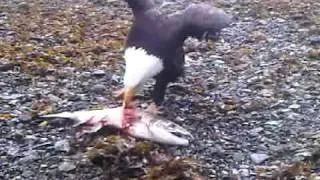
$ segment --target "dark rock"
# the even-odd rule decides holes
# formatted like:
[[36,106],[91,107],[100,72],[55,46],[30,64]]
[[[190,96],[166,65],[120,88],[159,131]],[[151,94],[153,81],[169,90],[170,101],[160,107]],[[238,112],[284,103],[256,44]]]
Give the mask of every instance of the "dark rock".
[[92,86],[92,91],[98,94],[102,94],[106,91],[106,87],[104,85],[100,84],[95,84],[97,85]]
[[98,77],[103,76],[105,75],[105,71],[103,70],[96,70],[92,72],[93,75]]
[[3,64],[0,64],[0,71],[6,71],[13,70],[15,66],[15,64],[11,63],[7,63]]
[[32,162],[40,159],[41,158],[39,152],[34,150],[30,150],[32,151],[28,151],[23,154],[24,157],[20,159],[19,158],[19,163],[23,164],[27,163],[31,163]]
[[310,42],[310,44],[313,45],[320,45],[320,36],[311,36],[310,38],[309,36]]
[[22,122],[26,122],[31,120],[32,118],[33,117],[29,114],[25,113],[21,114],[18,116],[18,119]]

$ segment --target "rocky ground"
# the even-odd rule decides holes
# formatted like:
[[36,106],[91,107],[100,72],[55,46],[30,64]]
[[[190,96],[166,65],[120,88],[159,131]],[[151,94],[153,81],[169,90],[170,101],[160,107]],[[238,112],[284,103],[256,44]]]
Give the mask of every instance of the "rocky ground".
[[[131,12],[123,1],[105,0],[72,0],[66,1],[58,0],[42,1],[28,0],[1,0],[0,5],[0,173],[0,179],[111,179],[110,176],[154,178],[162,176],[168,179],[178,175],[167,170],[175,166],[189,176],[197,174],[202,175],[203,179],[265,179],[276,178],[303,179],[320,177],[320,134],[320,34],[320,2],[312,0],[293,1],[257,0],[225,0],[215,1],[215,5],[235,16],[236,22],[223,31],[221,40],[214,43],[200,42],[190,38],[185,44],[188,57],[185,77],[169,87],[165,102],[165,116],[190,130],[196,138],[188,148],[166,147],[146,142],[139,142],[118,136],[107,136],[107,140],[97,145],[75,142],[71,122],[60,120],[49,121],[37,118],[35,114],[78,110],[106,106],[110,107],[119,105],[121,101],[112,97],[112,92],[121,87],[123,64],[121,57],[123,43],[132,18]],[[187,166],[192,164],[174,159],[178,157],[188,157],[196,161],[200,170],[191,171]],[[192,1],[173,1],[164,8],[173,11]],[[143,105],[148,102],[152,86],[148,86],[139,100]],[[99,151],[85,156],[88,146],[95,146]],[[151,163],[150,156],[163,157],[161,163]],[[133,144],[129,149],[125,141]],[[118,152],[115,156],[113,147]]]

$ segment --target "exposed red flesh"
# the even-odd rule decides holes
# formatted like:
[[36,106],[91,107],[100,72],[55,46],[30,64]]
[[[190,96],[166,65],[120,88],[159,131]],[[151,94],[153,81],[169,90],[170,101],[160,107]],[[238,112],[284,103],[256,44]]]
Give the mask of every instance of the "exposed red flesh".
[[121,124],[122,124],[121,126],[122,128],[126,128],[130,125],[130,121],[134,119],[135,115],[135,109],[131,108],[124,108],[123,113],[123,118]]

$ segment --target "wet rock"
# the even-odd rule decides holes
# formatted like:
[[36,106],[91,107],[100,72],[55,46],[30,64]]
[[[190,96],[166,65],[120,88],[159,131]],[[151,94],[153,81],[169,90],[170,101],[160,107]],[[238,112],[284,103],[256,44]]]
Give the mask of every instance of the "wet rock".
[[300,152],[296,153],[295,156],[298,157],[304,157],[302,158],[306,157],[310,157],[312,155],[311,152],[310,152],[307,150],[302,149],[304,150],[300,150]]
[[309,38],[310,40],[311,45],[320,45],[320,36],[312,36]]
[[8,147],[7,148],[6,153],[9,155],[15,157],[20,155],[18,154],[20,149],[20,148],[16,146],[10,146]]
[[251,130],[250,131],[251,134],[257,134],[264,130],[262,127],[259,127],[255,128]]
[[39,153],[37,152],[39,151],[33,150],[29,151],[28,151],[24,153],[24,157],[20,159],[19,158],[19,163],[21,163],[21,164],[33,162],[33,161],[38,160],[41,158]]
[[260,153],[254,153],[250,154],[250,159],[256,164],[260,164],[269,158],[269,155]]
[[15,65],[12,63],[2,63],[4,64],[0,64],[0,71],[5,71],[12,70],[13,69]]
[[13,137],[15,141],[20,142],[21,142],[25,139],[22,138],[24,138],[24,134],[22,130],[16,130],[13,134],[12,132],[12,137]]
[[69,152],[70,150],[70,145],[68,141],[66,140],[60,140],[62,141],[57,141],[54,145],[55,150],[60,151]]
[[266,20],[259,20],[258,22],[260,23],[258,24],[265,25],[268,23]]
[[93,75],[99,77],[100,77],[105,75],[105,71],[103,70],[96,70],[92,72]]
[[91,90],[96,93],[99,94],[103,94],[105,92],[106,88],[104,85],[100,84],[97,84],[93,86]]
[[262,91],[260,92],[262,96],[267,97],[272,97],[273,95],[273,94],[272,90],[268,89],[262,89],[264,90],[260,90]]
[[35,175],[33,171],[29,170],[27,170],[23,172],[22,175],[23,177],[28,178],[33,177]]
[[239,162],[243,161],[245,157],[243,153],[235,153],[233,156],[234,161]]
[[89,78],[91,75],[91,73],[89,72],[83,72],[80,74],[84,77]]
[[29,114],[25,113],[21,114],[18,116],[18,118],[19,120],[23,122],[26,122],[31,120],[32,118],[33,117]]
[[301,106],[298,104],[293,104],[291,105],[287,108],[294,109],[299,109]]
[[241,176],[247,177],[251,174],[250,173],[249,169],[241,169],[240,168],[239,173]]
[[48,97],[52,102],[58,103],[62,101],[62,99],[52,94],[49,94]]
[[18,9],[21,11],[29,11],[30,9],[30,5],[28,3],[24,2],[20,2],[18,5]]
[[0,95],[0,99],[7,100],[15,100],[25,96],[24,94],[13,94],[11,95]]
[[281,121],[268,121],[264,124],[276,126],[280,125]]
[[111,79],[113,84],[117,84],[120,83],[121,79],[121,77],[117,75],[112,75]]
[[77,167],[71,162],[65,161],[66,162],[62,162],[59,166],[58,168],[60,172],[61,171],[68,172],[73,170]]

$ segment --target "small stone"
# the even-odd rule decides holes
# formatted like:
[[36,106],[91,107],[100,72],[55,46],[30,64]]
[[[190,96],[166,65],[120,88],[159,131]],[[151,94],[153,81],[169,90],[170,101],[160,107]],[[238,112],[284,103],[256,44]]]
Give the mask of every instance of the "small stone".
[[269,155],[260,153],[253,153],[249,155],[251,156],[250,157],[252,161],[256,164],[260,164],[269,158]]
[[273,94],[272,90],[266,89],[262,89],[264,90],[260,90],[262,91],[260,92],[262,96],[267,97],[271,97]]
[[30,150],[32,151],[28,151],[24,153],[24,156],[26,157],[21,158],[19,161],[19,163],[23,164],[32,162],[36,160],[40,159],[40,156],[38,152],[34,150]]
[[105,71],[103,70],[95,70],[92,74],[95,76],[104,76],[105,75]]
[[223,176],[227,176],[229,173],[226,171],[224,170],[221,172]]
[[265,20],[259,20],[258,22],[262,25],[266,25],[268,22]]
[[251,129],[250,132],[251,133],[255,134],[260,132],[264,130],[264,128],[260,127],[256,127],[258,128]]
[[18,117],[19,120],[23,122],[28,121],[30,121],[32,118],[33,117],[29,114],[20,114]]
[[310,157],[312,154],[310,152],[306,151],[302,152],[300,152],[294,155],[297,157],[301,156],[304,157]]
[[7,100],[13,100],[18,99],[25,96],[26,95],[20,94],[13,94],[11,95],[0,95],[0,99]]
[[121,83],[119,82],[121,81],[120,78],[121,80],[120,76],[116,75],[112,75],[111,79],[113,84]]
[[90,77],[91,73],[89,72],[83,72],[80,74],[84,77]]
[[299,109],[301,106],[298,104],[293,104],[291,105],[287,108],[294,109]]
[[19,155],[19,148],[18,147],[10,146],[9,146],[6,151],[7,154],[14,157],[18,155]]
[[60,164],[58,168],[60,172],[61,171],[67,172],[75,169],[77,167],[71,162],[64,162]]
[[32,171],[28,170],[27,170],[23,172],[22,175],[23,177],[28,178],[32,177],[34,174]]
[[70,145],[68,141],[66,140],[60,140],[62,141],[57,141],[54,145],[55,150],[59,151],[63,151],[68,152],[70,151]]
[[236,169],[232,169],[232,175],[238,175],[239,173],[240,172]]
[[234,153],[233,156],[233,160],[239,162],[243,160],[244,160],[244,154],[242,153]]
[[320,133],[317,133],[313,135],[312,134],[311,138],[316,139],[320,139]]
[[282,122],[280,121],[268,121],[264,124],[271,125],[278,125]]
[[316,45],[320,44],[320,36],[312,36],[308,39],[310,39],[310,44],[312,45]]
[[12,100],[7,103],[10,105],[17,105],[19,102],[19,100],[17,99],[13,100]]
[[179,116],[176,118],[176,121],[182,122],[186,120],[185,119]]
[[23,176],[17,175],[19,176],[16,176],[12,179],[16,180],[20,180],[25,179],[21,177]]
[[248,177],[250,174],[249,170],[247,169],[240,169],[239,171],[242,176]]
[[285,109],[281,109],[280,111],[284,113],[286,113],[292,111],[291,109],[287,108]]
[[30,9],[30,5],[29,4],[25,2],[22,2],[18,4],[18,9],[24,11],[29,11]]
[[221,60],[215,60],[214,59],[213,64],[225,64],[225,62]]
[[241,169],[249,169],[251,167],[248,165],[243,164],[238,167]]
[[104,92],[106,88],[104,85],[100,84],[97,84],[93,86],[92,89],[93,92],[100,94]]
[[51,101],[57,103],[61,101],[62,101],[62,99],[52,94],[49,94],[48,97]]
[[46,164],[41,164],[40,167],[43,168],[47,168],[49,166]]
[[12,137],[18,142],[20,142],[24,140],[24,134],[22,130],[17,130],[19,129],[15,130],[12,134]]

